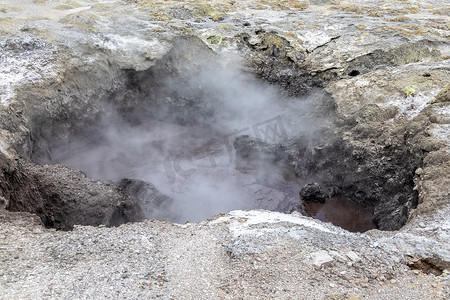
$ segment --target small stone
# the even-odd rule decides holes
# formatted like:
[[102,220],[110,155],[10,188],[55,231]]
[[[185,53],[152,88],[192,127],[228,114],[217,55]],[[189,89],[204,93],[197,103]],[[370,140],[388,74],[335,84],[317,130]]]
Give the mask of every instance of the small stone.
[[425,223],[421,222],[419,223],[419,227],[424,228],[426,226]]
[[392,279],[389,281],[393,284],[396,284],[397,282],[397,280],[393,279]]
[[350,251],[346,253],[346,256],[354,262],[358,262],[362,259],[355,253],[356,252]]
[[313,259],[313,264],[318,267],[320,267],[323,265],[328,265],[332,263],[334,259],[329,255],[327,251],[323,250],[319,250],[321,251],[317,251],[310,254],[312,259]]
[[338,260],[338,261],[345,262],[348,260],[342,255],[336,251],[330,251],[329,254],[330,252],[331,256]]

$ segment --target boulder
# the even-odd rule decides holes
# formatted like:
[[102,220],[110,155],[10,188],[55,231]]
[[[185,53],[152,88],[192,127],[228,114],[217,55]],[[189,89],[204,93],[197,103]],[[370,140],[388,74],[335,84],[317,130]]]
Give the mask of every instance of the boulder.
[[300,198],[305,201],[307,202],[311,202],[324,203],[329,197],[329,195],[325,193],[322,189],[322,187],[317,183],[310,183],[308,184],[307,184],[301,189],[300,194]]

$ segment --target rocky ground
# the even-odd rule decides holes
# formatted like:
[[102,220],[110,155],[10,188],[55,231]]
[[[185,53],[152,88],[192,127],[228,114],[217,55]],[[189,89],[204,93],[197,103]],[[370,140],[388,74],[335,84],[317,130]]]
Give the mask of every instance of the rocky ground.
[[160,221],[147,221],[122,225],[116,228],[77,226],[71,233],[44,229],[35,216],[24,213],[8,213],[1,211],[1,233],[4,238],[1,244],[1,274],[2,299],[101,299],[120,298],[132,299],[151,298],[174,299],[259,299],[263,298],[298,299],[448,299],[450,274],[436,269],[427,270],[428,274],[424,273],[425,268],[410,269],[407,264],[426,260],[448,269],[449,250],[448,243],[449,222],[445,211],[412,224],[400,232],[388,234],[377,232],[354,234],[333,226],[295,214],[290,215],[264,211],[234,211],[198,224],[178,225]]
[[[447,1],[276,1],[128,1],[110,0],[88,1],[6,1],[0,7],[0,224],[0,299],[182,298],[219,299],[301,298],[312,299],[444,299],[450,298],[450,225],[448,217],[450,210],[450,117],[449,80],[450,76],[449,7]],[[95,100],[116,93],[118,101],[146,81],[139,82],[139,75],[165,70],[180,71],[208,51],[220,56],[238,56],[245,69],[267,81],[283,87],[288,95],[305,94],[312,86],[324,88],[331,96],[317,109],[332,108],[334,126],[328,131],[331,140],[303,154],[291,146],[286,148],[289,163],[298,175],[319,173],[352,194],[358,203],[372,208],[377,227],[394,231],[372,230],[363,234],[351,233],[296,213],[286,214],[263,211],[234,211],[197,224],[180,225],[150,220],[110,228],[113,219],[130,220],[131,215],[139,219],[132,197],[111,184],[86,178],[83,174],[61,166],[37,166],[30,159],[48,155],[50,136],[66,136],[93,121],[103,112]],[[178,55],[175,46],[186,42],[180,36],[197,45],[197,50],[180,55],[188,64],[180,65],[170,58]],[[58,231],[44,227],[42,223],[67,230],[74,224],[103,225],[98,227],[76,225],[72,231]],[[92,210],[73,214],[81,208]]]

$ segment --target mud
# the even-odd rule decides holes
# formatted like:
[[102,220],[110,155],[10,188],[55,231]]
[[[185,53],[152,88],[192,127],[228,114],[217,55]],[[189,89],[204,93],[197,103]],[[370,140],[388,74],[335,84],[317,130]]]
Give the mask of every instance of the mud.
[[352,232],[364,232],[376,228],[376,227],[372,219],[372,214],[367,211],[350,200],[343,198],[334,197],[327,199],[324,203],[304,202],[305,210],[309,216],[324,222],[328,222]]

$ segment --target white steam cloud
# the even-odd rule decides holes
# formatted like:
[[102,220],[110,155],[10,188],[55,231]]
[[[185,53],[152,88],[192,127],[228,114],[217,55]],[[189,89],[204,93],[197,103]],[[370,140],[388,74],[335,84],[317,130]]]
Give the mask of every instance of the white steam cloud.
[[[52,149],[51,163],[61,163],[82,171],[91,177],[116,181],[125,178],[138,179],[151,183],[164,194],[174,199],[166,212],[158,211],[157,207],[151,209],[148,218],[165,218],[175,222],[200,221],[219,213],[237,209],[255,209],[260,208],[274,210],[280,209],[280,203],[299,201],[298,194],[300,187],[297,182],[286,177],[287,172],[270,162],[257,166],[242,168],[237,163],[232,145],[235,137],[245,134],[262,138],[268,142],[278,142],[282,139],[299,137],[313,137],[320,126],[321,120],[311,116],[310,111],[319,95],[315,94],[301,99],[284,98],[277,88],[261,82],[248,73],[243,73],[237,65],[209,68],[204,66],[183,74],[184,81],[176,76],[167,76],[164,80],[156,99],[148,99],[140,105],[150,105],[149,101],[165,103],[147,110],[152,112],[133,113],[133,123],[123,117],[123,113],[111,112],[105,115],[94,135],[74,137]],[[182,116],[185,122],[175,122],[177,115]]]

